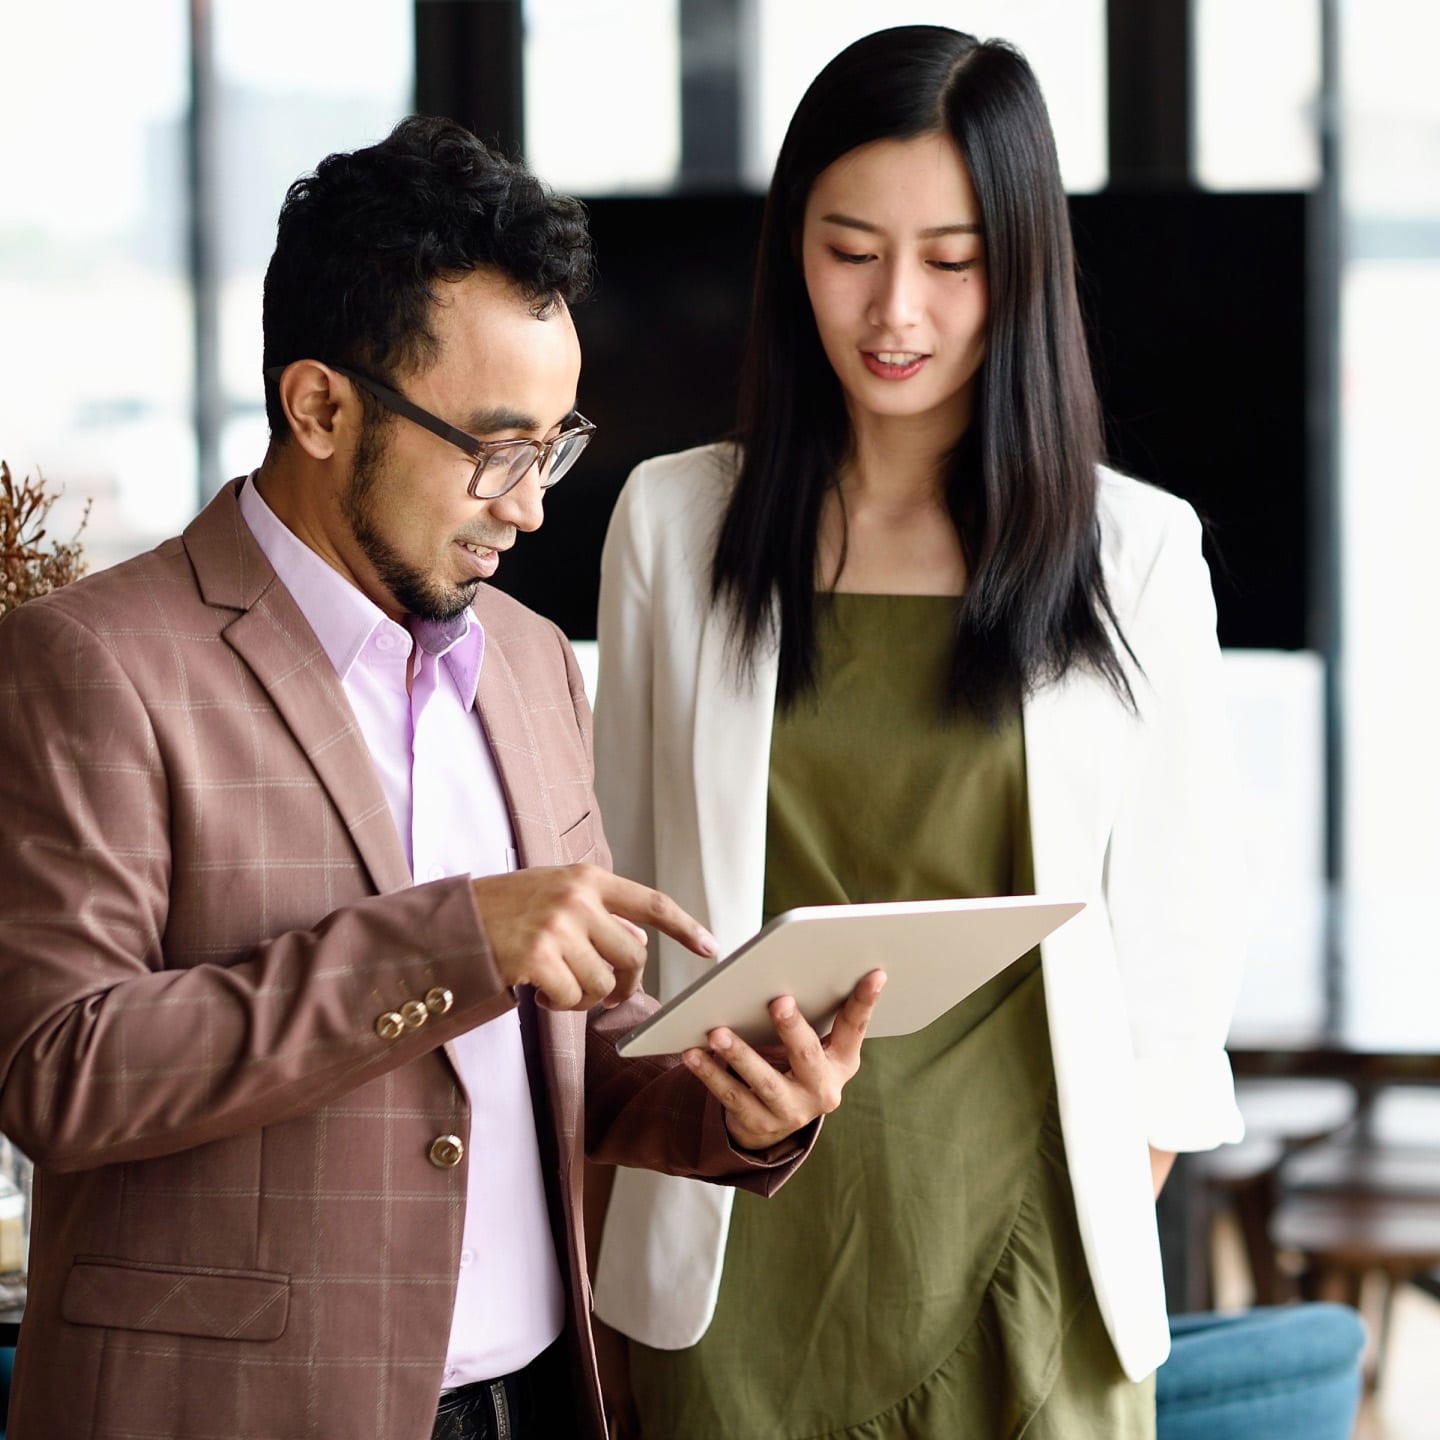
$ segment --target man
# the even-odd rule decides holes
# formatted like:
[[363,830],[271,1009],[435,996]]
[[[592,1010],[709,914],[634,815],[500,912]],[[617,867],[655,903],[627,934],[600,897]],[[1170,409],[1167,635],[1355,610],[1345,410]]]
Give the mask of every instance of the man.
[[37,1161],[30,1286],[10,1414],[12,1440],[147,1437],[290,1440],[602,1434],[579,1204],[582,1144],[595,1158],[773,1190],[788,1175],[853,1069],[880,977],[862,983],[824,1047],[786,1000],[774,1008],[789,1060],[784,1074],[725,1031],[683,1065],[618,1060],[613,1041],[654,1007],[637,989],[648,924],[707,954],[714,942],[667,897],[613,875],[591,788],[589,716],[572,655],[556,629],[482,584],[589,438],[575,405],[580,355],[568,308],[590,279],[583,213],[446,121],[407,120],[380,146],[331,158],[289,191],[267,280],[263,323],[270,447],[258,472],[225,488],[183,534],[150,554],[15,610],[0,629],[0,1127]]

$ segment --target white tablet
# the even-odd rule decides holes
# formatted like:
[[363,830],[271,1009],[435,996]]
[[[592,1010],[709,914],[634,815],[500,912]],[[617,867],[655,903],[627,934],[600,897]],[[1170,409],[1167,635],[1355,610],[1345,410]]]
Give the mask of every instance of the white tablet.
[[1083,908],[1085,903],[1022,896],[804,907],[782,913],[703,976],[622,1038],[617,1048],[625,1057],[669,1054],[706,1043],[709,1030],[723,1024],[751,1043],[776,1043],[769,1001],[788,993],[821,1035],[827,1034],[840,1007],[863,975],[879,967],[889,976],[868,1032],[871,1037],[903,1035],[923,1028],[1012,963]]

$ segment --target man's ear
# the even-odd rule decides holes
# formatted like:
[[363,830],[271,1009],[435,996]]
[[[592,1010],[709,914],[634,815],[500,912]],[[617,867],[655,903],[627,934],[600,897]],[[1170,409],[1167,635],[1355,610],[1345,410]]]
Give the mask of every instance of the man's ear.
[[363,417],[361,401],[354,385],[318,361],[298,360],[286,366],[278,382],[279,398],[293,436],[307,455],[317,460],[331,460],[347,431],[358,437]]

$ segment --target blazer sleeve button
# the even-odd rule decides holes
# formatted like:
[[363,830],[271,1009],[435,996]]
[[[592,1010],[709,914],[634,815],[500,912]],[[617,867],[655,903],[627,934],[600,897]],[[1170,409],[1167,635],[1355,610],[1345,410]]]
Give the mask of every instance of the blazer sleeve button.
[[404,1033],[405,1023],[403,1016],[398,1012],[392,1011],[380,1015],[375,1022],[375,1033],[384,1040],[394,1040]]
[[423,1002],[413,999],[404,1003],[400,1009],[400,1014],[405,1026],[412,1029],[417,1028],[425,1023],[429,1017],[429,1011]]
[[430,1012],[438,1015],[442,1015],[450,1011],[454,1003],[454,994],[448,987],[436,986],[427,991],[424,1002]]
[[454,1168],[460,1164],[463,1159],[465,1150],[464,1142],[457,1135],[447,1134],[435,1138],[429,1147],[428,1156],[430,1163],[438,1168]]

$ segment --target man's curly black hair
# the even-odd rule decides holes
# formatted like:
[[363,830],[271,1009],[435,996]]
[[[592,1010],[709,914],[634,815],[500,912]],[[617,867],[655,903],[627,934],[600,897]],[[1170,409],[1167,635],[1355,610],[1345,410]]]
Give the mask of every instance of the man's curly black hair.
[[[307,358],[355,368],[393,384],[398,371],[420,369],[435,359],[437,343],[429,324],[435,281],[459,279],[478,267],[493,267],[516,284],[540,317],[586,297],[593,282],[593,261],[584,207],[574,199],[556,195],[518,163],[499,155],[454,121],[410,116],[377,145],[324,158],[314,173],[291,184],[279,216],[277,244],[267,269],[263,305],[264,369]],[[265,399],[271,439],[284,442],[289,433],[274,381],[265,381]]]

